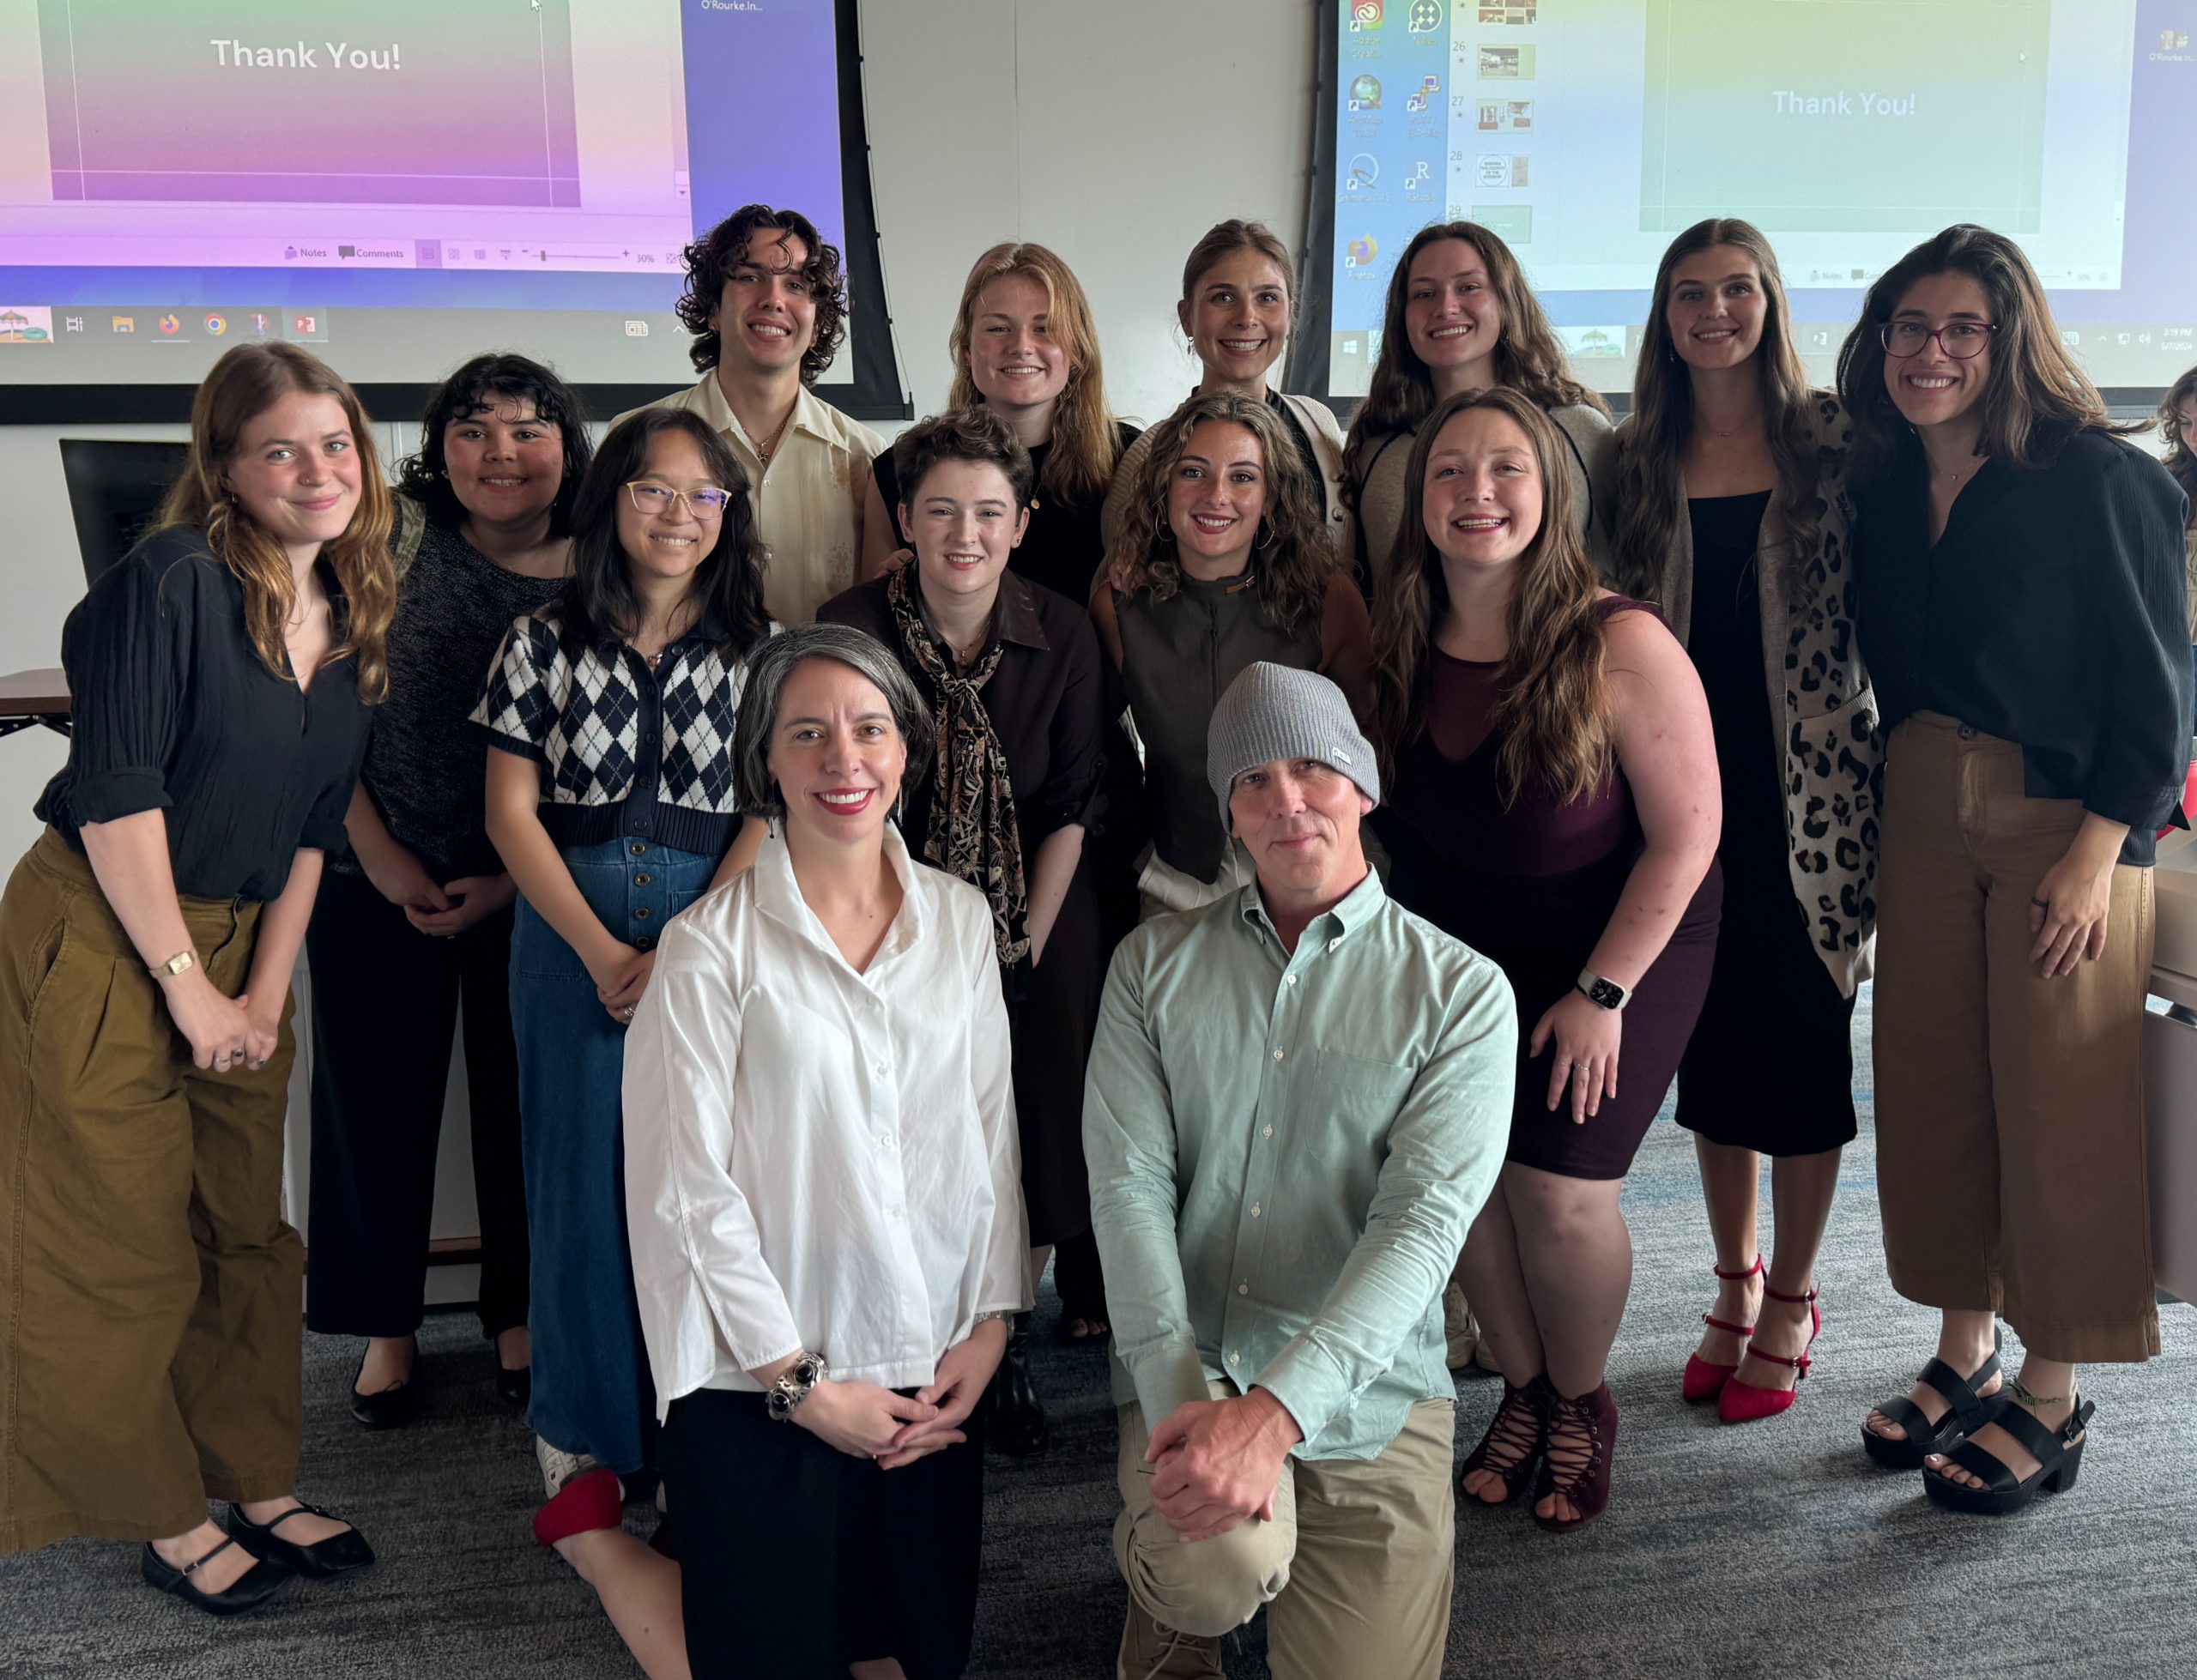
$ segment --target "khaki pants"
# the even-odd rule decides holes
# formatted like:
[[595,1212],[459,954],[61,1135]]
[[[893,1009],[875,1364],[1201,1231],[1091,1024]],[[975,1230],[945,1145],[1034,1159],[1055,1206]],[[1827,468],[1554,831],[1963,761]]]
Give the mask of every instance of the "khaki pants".
[[[1143,1463],[1149,1431],[1138,1404],[1120,1408],[1117,1478],[1124,1505],[1114,1528],[1115,1556],[1129,1588],[1129,1612],[1117,1669],[1118,1680],[1221,1676],[1217,1639],[1268,1604],[1268,1656],[1274,1680],[1437,1680],[1445,1648],[1452,1590],[1454,1402],[1433,1399],[1413,1406],[1402,1432],[1372,1460],[1286,1461],[1270,1521],[1250,1520],[1218,1538],[1185,1544],[1151,1504],[1152,1470]],[[1212,1384],[1214,1399],[1237,1393],[1229,1384]]]
[[[286,1013],[279,1052],[262,1070],[221,1074],[197,1070],[144,964],[108,907],[87,862],[49,830],[16,867],[0,901],[0,1554],[31,1549],[70,1534],[139,1540],[179,1533],[206,1520],[206,1501],[275,1498],[292,1490],[300,1439],[300,1245],[278,1211],[282,1127],[293,1046]],[[211,981],[231,996],[243,987],[254,942],[258,905],[185,897],[184,918]]]
[[1893,731],[1886,758],[1873,1034],[1880,1200],[1890,1278],[1902,1296],[1939,1309],[1999,1310],[2036,1354],[2077,1363],[2141,1360],[2160,1351],[2152,1288],[2140,1036],[2155,934],[2151,870],[2115,868],[2104,957],[2049,981],[2030,960],[2031,897],[2043,873],[2061,857],[2084,819],[2079,801],[2025,797],[2021,749],[1935,714],[1920,713]]

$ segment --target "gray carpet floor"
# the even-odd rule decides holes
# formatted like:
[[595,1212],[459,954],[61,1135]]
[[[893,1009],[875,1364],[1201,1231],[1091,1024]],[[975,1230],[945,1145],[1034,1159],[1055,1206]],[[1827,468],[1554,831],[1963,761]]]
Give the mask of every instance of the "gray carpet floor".
[[[1710,1256],[1689,1136],[1666,1122],[1654,1127],[1625,1189],[1637,1258],[1632,1301],[1610,1368],[1623,1417],[1613,1507],[1583,1532],[1547,1536],[1521,1509],[1459,1509],[1455,1614],[1445,1675],[1661,1676],[2197,1675],[2197,1448],[2190,1436],[2197,1311],[2163,1308],[2164,1357],[2143,1368],[2092,1368],[2084,1380],[2098,1408],[2078,1490],[2009,1520],[1952,1517],[1928,1503],[1916,1477],[1875,1472],[1860,1454],[1857,1421],[1874,1399],[1901,1389],[1932,1346],[1934,1319],[1892,1294],[1881,1272],[1871,1132],[1862,1137],[1849,1152],[1820,1276],[1825,1320],[1815,1373],[1783,1418],[1731,1429],[1679,1400],[1678,1374],[1710,1300]],[[304,1497],[354,1515],[381,1551],[381,1563],[357,1578],[294,1588],[259,1617],[218,1625],[142,1587],[130,1547],[75,1541],[0,1562],[0,1676],[182,1680],[366,1675],[574,1680],[637,1674],[584,1586],[530,1540],[527,1520],[540,1496],[527,1431],[493,1399],[491,1354],[467,1317],[438,1314],[422,1333],[427,1411],[409,1431],[365,1435],[343,1410],[357,1345],[307,1336]],[[1111,1562],[1112,1422],[1101,1352],[1053,1345],[1057,1302],[1047,1290],[1038,1327],[1038,1379],[1050,1403],[1055,1444],[1035,1460],[991,1460],[976,1675],[1039,1680],[1110,1674],[1123,1593]],[[1477,1439],[1500,1391],[1494,1380],[1468,1374],[1459,1384],[1460,1451]],[[1232,1641],[1230,1674],[1263,1680],[1262,1623]],[[1856,1026],[1866,1070],[1866,1010]]]

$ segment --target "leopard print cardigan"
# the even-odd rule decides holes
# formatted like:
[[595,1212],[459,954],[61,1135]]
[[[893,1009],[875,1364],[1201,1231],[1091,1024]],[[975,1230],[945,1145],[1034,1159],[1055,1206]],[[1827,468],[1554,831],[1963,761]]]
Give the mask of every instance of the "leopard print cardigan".
[[[1807,414],[1807,438],[1818,455],[1819,474],[1810,507],[1794,507],[1782,488],[1773,495],[1757,552],[1765,680],[1773,716],[1783,720],[1776,744],[1786,799],[1789,874],[1815,948],[1845,996],[1870,975],[1873,955],[1883,748],[1877,705],[1855,639],[1852,505],[1843,479],[1852,428],[1835,396],[1816,392]],[[1690,629],[1693,556],[1682,484],[1674,540],[1662,565],[1655,599],[1682,644]],[[1620,452],[1630,444],[1631,420],[1617,429]]]

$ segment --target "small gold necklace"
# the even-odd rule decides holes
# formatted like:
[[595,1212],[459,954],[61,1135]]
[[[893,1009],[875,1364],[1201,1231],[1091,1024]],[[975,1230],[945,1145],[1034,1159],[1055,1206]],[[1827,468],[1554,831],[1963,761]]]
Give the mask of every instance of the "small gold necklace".
[[759,444],[757,450],[759,462],[766,469],[790,422],[793,409],[790,406],[768,439]]

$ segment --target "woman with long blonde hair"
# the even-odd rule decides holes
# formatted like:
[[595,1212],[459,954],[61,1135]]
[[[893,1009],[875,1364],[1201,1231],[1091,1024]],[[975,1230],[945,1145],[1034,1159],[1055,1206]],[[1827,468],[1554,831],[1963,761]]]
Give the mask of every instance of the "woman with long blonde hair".
[[[11,1239],[0,1243],[0,1296],[15,1302],[0,1339],[0,1554],[75,1535],[144,1541],[140,1569],[147,1582],[214,1615],[251,1610],[299,1574],[325,1577],[373,1561],[362,1535],[292,1495],[300,1443],[300,1244],[281,1212],[282,1130],[292,1058],[291,980],[328,849],[341,847],[374,704],[387,690],[385,639],[395,599],[388,495],[360,405],[343,381],[301,347],[239,345],[219,360],[194,399],[190,458],[154,532],[95,583],[65,625],[62,652],[75,707],[70,756],[36,807],[49,826],[9,879],[0,917],[0,1203],[14,1209]],[[229,1501],[223,1527],[207,1520],[208,1498]]]
[[1607,404],[1569,373],[1566,353],[1508,245],[1492,229],[1471,221],[1450,221],[1421,228],[1400,254],[1387,287],[1380,354],[1342,454],[1343,474],[1357,522],[1356,565],[1370,598],[1376,598],[1392,570],[1396,541],[1418,523],[1405,483],[1414,437],[1437,404],[1462,391],[1498,386],[1518,391],[1550,416],[1558,427],[1575,524],[1590,555],[1600,562],[1612,503],[1614,456]]
[[1134,480],[1118,485],[1127,531],[1091,604],[1100,641],[1120,674],[1144,752],[1153,841],[1138,876],[1144,915],[1195,908],[1234,891],[1252,879],[1248,857],[1220,826],[1205,773],[1206,732],[1218,698],[1244,666],[1263,661],[1320,671],[1335,680],[1361,714],[1365,705],[1369,628],[1365,608],[1327,537],[1316,492],[1281,420],[1267,402],[1231,392],[1195,396],[1143,436]]
[[[1115,420],[1108,405],[1097,329],[1085,292],[1069,266],[1046,245],[1005,241],[979,256],[965,284],[947,344],[954,373],[947,410],[984,406],[1003,420],[1030,455],[1037,474],[1028,528],[1011,565],[1015,573],[1080,603],[1086,601],[1104,552],[1099,515],[1121,455],[1138,434],[1135,427]],[[892,450],[883,450],[873,461],[861,576],[865,580],[881,575],[909,545],[896,520],[902,497]]]
[[[1658,605],[1701,676],[1716,735],[1724,812],[1719,852],[1726,907],[1709,993],[1680,1069],[1678,1122],[1694,1133],[1721,1287],[1681,1385],[1689,1402],[1715,1401],[1726,1423],[1766,1417],[1792,1405],[1819,1323],[1813,1269],[1834,1195],[1843,1147],[1856,1135],[1849,1036],[1855,992],[1873,958],[1881,751],[1872,693],[1855,644],[1844,414],[1834,394],[1810,390],[1788,331],[1789,314],[1774,252],[1760,232],[1740,220],[1708,220],[1680,234],[1658,265],[1631,415],[1618,428],[1619,497],[1613,554],[1619,586]],[[1766,1269],[1756,1240],[1760,1156],[1770,1155],[1776,1242]]]
[[[1215,224],[1195,245],[1185,260],[1176,312],[1177,324],[1201,370],[1192,396],[1236,395],[1272,408],[1311,483],[1331,545],[1346,559],[1353,551],[1356,539],[1344,487],[1342,429],[1330,409],[1314,397],[1280,393],[1270,382],[1295,335],[1299,295],[1296,263],[1284,243],[1263,222],[1232,218]],[[1111,565],[1142,539],[1135,488],[1142,471],[1141,447],[1134,444],[1124,455],[1105,507],[1105,553]]]
[[1682,650],[1650,610],[1599,587],[1574,523],[1565,444],[1553,421],[1524,393],[1500,386],[1451,396],[1429,415],[1412,449],[1407,479],[1417,517],[1398,537],[1396,576],[1383,597],[1375,644],[1376,722],[1392,808],[1393,888],[1399,901],[1499,964],[1512,985],[1522,1026],[1510,1134],[1502,1175],[1463,1249],[1463,1284],[1505,1383],[1503,1401],[1462,1474],[1467,1499],[1497,1504],[1517,1496],[1538,1458],[1546,1459],[1533,1498],[1536,1520],[1558,1531],[1589,1520],[1607,1505],[1618,1416],[1603,1374],[1630,1286],[1631,1242],[1618,1205],[1619,1186],[1673,1074],[1708,983],[1717,921],[1717,772],[1702,687]]

